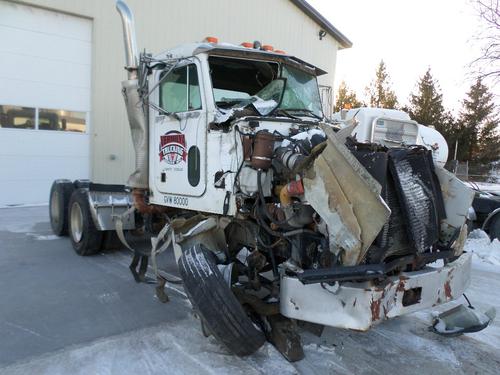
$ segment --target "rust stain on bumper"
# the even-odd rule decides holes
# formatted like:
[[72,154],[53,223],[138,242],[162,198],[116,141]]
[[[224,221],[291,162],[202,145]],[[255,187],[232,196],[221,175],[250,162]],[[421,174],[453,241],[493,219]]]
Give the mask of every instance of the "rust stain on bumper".
[[444,285],[444,289],[445,295],[447,299],[451,299],[452,297],[452,292],[450,284],[450,281],[446,281]]
[[372,321],[376,321],[380,319],[380,309],[381,301],[380,299],[378,300],[372,300],[370,304],[370,306],[372,317]]

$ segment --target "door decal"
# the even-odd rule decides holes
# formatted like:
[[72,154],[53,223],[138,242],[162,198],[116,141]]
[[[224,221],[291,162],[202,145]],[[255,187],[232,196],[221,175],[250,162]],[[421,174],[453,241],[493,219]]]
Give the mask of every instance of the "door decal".
[[160,162],[165,160],[167,164],[173,165],[177,165],[183,161],[186,162],[187,157],[187,153],[185,135],[178,131],[170,131],[160,137],[159,153]]

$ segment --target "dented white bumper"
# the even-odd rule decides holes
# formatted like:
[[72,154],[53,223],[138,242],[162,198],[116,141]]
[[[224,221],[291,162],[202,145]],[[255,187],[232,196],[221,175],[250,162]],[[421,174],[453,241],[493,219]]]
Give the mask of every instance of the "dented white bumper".
[[333,287],[325,284],[302,284],[297,278],[283,275],[281,279],[280,309],[282,314],[287,317],[334,327],[366,331],[373,325],[383,320],[448,302],[461,296],[470,283],[471,261],[471,254],[465,252],[457,260],[440,268],[427,267],[419,271],[402,273],[398,276],[389,277],[379,285],[375,285],[371,282],[363,282],[357,283],[345,282]]

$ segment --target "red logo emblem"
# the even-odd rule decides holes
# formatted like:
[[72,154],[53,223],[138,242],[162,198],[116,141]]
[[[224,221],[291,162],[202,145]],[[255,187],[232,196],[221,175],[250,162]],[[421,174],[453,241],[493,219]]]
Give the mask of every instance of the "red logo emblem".
[[185,135],[177,131],[170,131],[160,137],[160,142],[159,153],[160,161],[165,160],[169,164],[173,165],[178,164],[182,161],[186,161],[187,155],[185,137]]

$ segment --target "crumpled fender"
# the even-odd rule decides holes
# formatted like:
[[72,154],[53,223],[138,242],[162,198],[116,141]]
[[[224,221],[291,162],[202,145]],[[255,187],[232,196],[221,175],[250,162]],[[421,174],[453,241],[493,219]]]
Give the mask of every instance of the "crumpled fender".
[[342,264],[348,266],[358,264],[363,258],[368,248],[373,242],[388,219],[391,212],[389,208],[380,196],[381,186],[338,139],[332,129],[325,124],[322,128],[327,137],[327,146],[315,161],[313,166],[306,172],[303,180],[306,199],[327,224],[330,246],[330,251],[341,256]]

